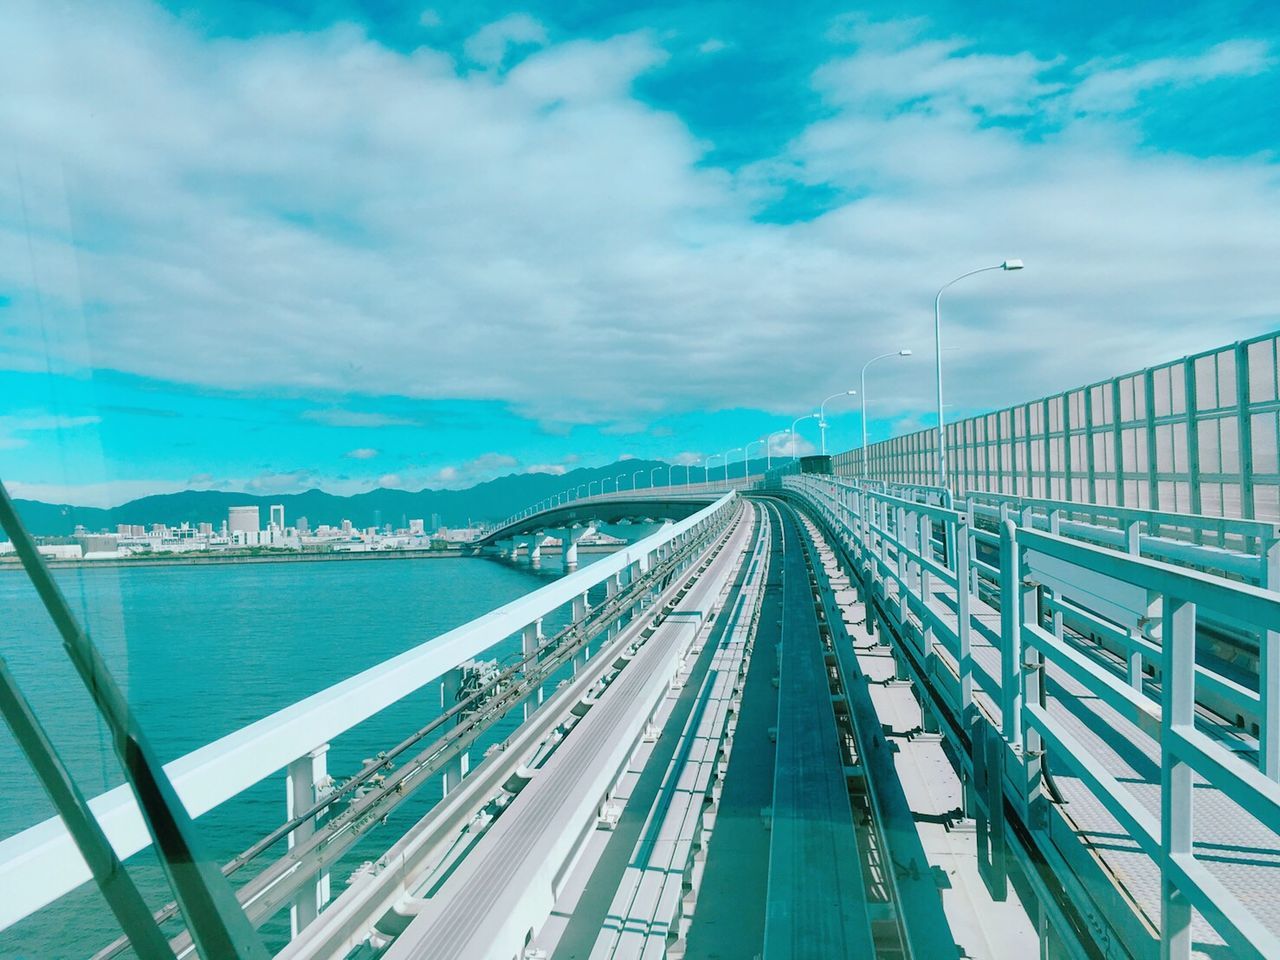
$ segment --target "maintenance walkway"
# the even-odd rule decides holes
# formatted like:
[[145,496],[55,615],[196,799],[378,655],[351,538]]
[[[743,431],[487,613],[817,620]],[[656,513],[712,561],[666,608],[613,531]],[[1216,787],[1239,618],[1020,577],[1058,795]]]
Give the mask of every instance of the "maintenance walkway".
[[1003,895],[1011,878],[1042,888],[1054,948],[1079,953],[1082,929],[1094,943],[1115,943],[1135,957],[1280,957],[1280,786],[1258,768],[1259,740],[1239,717],[1223,716],[1208,704],[1239,703],[1241,715],[1268,716],[1270,683],[1243,690],[1215,673],[1197,655],[1197,618],[1252,623],[1265,639],[1280,627],[1280,597],[1267,590],[1084,543],[1004,519],[1000,527],[998,569],[975,557],[974,542],[984,535],[954,511],[824,479],[792,477],[784,489],[813,512],[866,592],[863,618],[891,640],[896,678],[911,680],[928,728],[944,732],[970,783],[964,805],[977,817],[979,865],[993,893]]

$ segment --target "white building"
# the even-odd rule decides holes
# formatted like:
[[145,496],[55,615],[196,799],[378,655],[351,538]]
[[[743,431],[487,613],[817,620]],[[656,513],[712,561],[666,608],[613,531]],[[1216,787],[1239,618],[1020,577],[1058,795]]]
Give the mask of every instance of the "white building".
[[233,538],[236,533],[246,534],[257,534],[260,529],[260,515],[258,506],[231,506],[228,512],[228,529]]
[[282,504],[270,505],[269,512],[271,526],[282,532],[285,530],[285,508]]

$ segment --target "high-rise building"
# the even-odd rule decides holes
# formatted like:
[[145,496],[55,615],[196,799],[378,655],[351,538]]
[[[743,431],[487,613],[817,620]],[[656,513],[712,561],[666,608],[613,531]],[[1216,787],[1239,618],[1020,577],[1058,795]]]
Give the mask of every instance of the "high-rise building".
[[422,535],[424,532],[424,520],[420,519],[411,519],[408,524],[408,528],[411,535]]
[[282,532],[285,528],[285,508],[282,504],[270,505],[270,525]]
[[296,525],[299,536],[304,536],[308,535],[310,531],[308,518],[305,515],[298,518]]
[[240,533],[257,533],[260,529],[260,514],[258,506],[231,506],[228,512],[228,526],[231,534]]
[[341,530],[344,535],[350,536],[353,532],[352,521],[343,518],[341,525]]
[[198,532],[203,537],[211,537],[213,534],[213,524],[210,522],[200,522],[198,526]]

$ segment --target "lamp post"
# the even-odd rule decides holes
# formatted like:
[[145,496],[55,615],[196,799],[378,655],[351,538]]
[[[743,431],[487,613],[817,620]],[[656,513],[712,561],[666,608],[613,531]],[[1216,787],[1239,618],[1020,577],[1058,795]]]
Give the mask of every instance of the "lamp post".
[[710,465],[714,458],[721,454],[713,454],[705,456],[704,461],[704,480],[709,483],[710,481],[709,477]]
[[767,446],[768,442],[767,440],[757,439],[748,443],[744,449],[744,480],[748,473],[748,469],[749,459],[748,454],[750,449],[754,444],[761,443]]
[[941,352],[940,302],[942,294],[946,289],[963,279],[984,272],[997,270],[1008,271],[1022,270],[1025,264],[1019,259],[1008,259],[999,264],[976,269],[960,275],[942,286],[935,297],[935,354],[937,397],[938,441],[938,485],[945,488],[948,482],[943,405],[943,382]]
[[872,358],[863,365],[861,372],[861,420],[862,442],[860,454],[860,475],[864,478],[866,477],[867,421],[866,403],[867,399],[866,382],[866,371],[869,366],[880,360],[892,357],[912,357],[912,349],[903,349],[893,353],[886,353]]
[[621,488],[620,487],[620,480],[625,477],[625,473],[615,476],[615,492],[619,492]]
[[638,470],[632,473],[632,490],[636,489],[636,479],[644,470]]
[[787,434],[787,429],[782,429],[769,435],[766,442],[767,470],[771,470],[771,455],[772,441],[774,437]]
[[[664,465],[660,464],[650,470],[650,481],[649,485],[651,489],[655,486],[654,479],[654,475],[657,471],[662,469]],[[670,483],[670,472],[668,467],[668,486]]]
[[744,448],[738,447],[740,448],[732,448],[723,454],[724,460],[724,478],[727,485],[729,477],[729,454],[742,450]]
[[583,484],[579,484],[576,489],[575,499],[580,499],[582,495],[581,492],[584,486]]
[[817,418],[821,415],[817,413],[813,413],[796,418],[790,428],[790,435],[791,457],[793,461],[797,459],[796,452],[795,438],[796,434],[796,427],[798,423],[811,418]]
[[825,407],[826,403],[838,397],[856,395],[857,391],[850,389],[843,392],[832,395],[823,400],[820,406],[819,417],[820,434],[821,438],[820,449],[822,455],[826,455],[826,440],[825,440],[827,424],[825,417]]
[[587,495],[589,499],[592,495],[591,490],[592,486],[599,482],[602,487],[602,481],[592,480],[588,482]]

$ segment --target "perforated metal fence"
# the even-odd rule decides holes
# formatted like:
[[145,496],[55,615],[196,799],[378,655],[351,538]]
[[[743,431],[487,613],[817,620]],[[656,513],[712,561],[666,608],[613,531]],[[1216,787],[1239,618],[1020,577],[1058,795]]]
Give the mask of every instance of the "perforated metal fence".
[[[1279,331],[947,425],[949,484],[956,495],[976,491],[1203,514],[1280,520],[1280,480],[1277,385]],[[936,427],[868,446],[865,459],[858,448],[832,458],[836,474],[899,483],[936,483]]]

